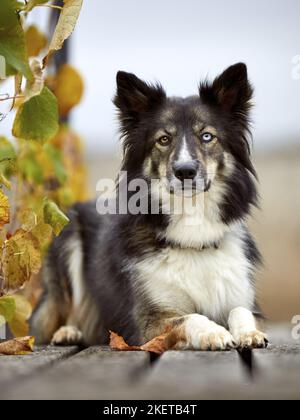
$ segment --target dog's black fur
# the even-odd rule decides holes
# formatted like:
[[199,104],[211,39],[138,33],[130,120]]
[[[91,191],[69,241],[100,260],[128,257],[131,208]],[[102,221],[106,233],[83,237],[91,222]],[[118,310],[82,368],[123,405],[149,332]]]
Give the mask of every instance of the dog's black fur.
[[[189,249],[189,245],[168,239],[165,234],[171,223],[171,216],[162,213],[154,215],[150,214],[99,215],[96,210],[96,202],[77,204],[69,212],[71,222],[54,242],[45,261],[44,277],[45,293],[34,318],[34,331],[39,342],[49,342],[57,329],[66,324],[76,325],[82,331],[85,343],[107,343],[109,329],[118,332],[131,344],[137,344],[151,337],[160,330],[157,326],[162,318],[188,315],[180,311],[176,314],[176,301],[173,309],[159,305],[133,280],[136,276],[135,265],[172,247]],[[184,99],[167,97],[165,92],[159,84],[151,85],[145,83],[132,74],[119,72],[117,76],[117,91],[114,101],[119,113],[124,152],[122,170],[128,172],[128,182],[139,177],[149,183],[152,178],[161,178],[161,167],[163,158],[166,177],[171,177],[171,155],[177,156],[180,148],[179,142],[180,132],[191,133],[191,128],[198,120],[206,126],[212,126],[217,133],[216,145],[212,146],[197,146],[196,134],[188,134],[186,140],[193,159],[205,156],[203,166],[204,177],[210,177],[205,171],[205,161],[214,162],[217,174],[211,185],[219,182],[225,192],[217,204],[219,221],[225,231],[241,221],[243,232],[241,246],[249,265],[249,281],[253,289],[253,271],[260,261],[260,254],[244,223],[252,205],[257,203],[257,194],[255,180],[256,174],[250,159],[249,132],[249,111],[251,106],[252,88],[248,80],[246,66],[241,63],[230,67],[211,83],[205,82],[199,85],[199,95]],[[84,287],[82,306],[87,306],[82,313],[72,304],[74,287],[69,261],[73,241],[80,244],[80,254],[82,258],[82,275]],[[178,130],[173,140],[175,149],[167,155],[163,150],[163,157],[157,150],[154,135],[167,117]],[[210,248],[220,241],[219,237],[200,241],[201,249]],[[227,175],[226,156],[232,158],[233,166],[231,173]],[[254,299],[248,309],[255,313],[259,311]],[[227,325],[221,313],[215,321]],[[145,163],[148,158],[150,169],[145,174]],[[204,194],[213,194],[213,187]],[[191,244],[192,253],[198,247]],[[88,315],[89,309],[93,316]]]

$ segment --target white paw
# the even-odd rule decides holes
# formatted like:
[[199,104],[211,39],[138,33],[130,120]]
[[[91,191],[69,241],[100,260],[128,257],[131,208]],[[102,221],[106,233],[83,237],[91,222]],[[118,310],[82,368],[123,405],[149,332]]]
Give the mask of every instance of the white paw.
[[235,338],[235,342],[236,342],[238,348],[243,349],[264,348],[266,348],[268,344],[268,340],[267,335],[262,332],[258,330],[252,330],[254,331],[243,332],[239,333]]
[[212,332],[207,332],[199,335],[198,339],[199,341],[199,350],[208,351],[208,350],[215,351],[220,351],[229,350],[236,347],[233,338],[229,332],[225,328],[221,327],[219,331],[212,330]]
[[205,351],[218,351],[227,350],[235,348],[234,340],[231,334],[223,327],[219,325],[205,317],[200,315],[192,315],[187,319],[186,324],[186,332],[187,344],[188,348]]
[[59,329],[54,335],[52,339],[51,344],[56,345],[74,345],[82,343],[83,336],[81,332],[76,327],[72,326],[64,326]]

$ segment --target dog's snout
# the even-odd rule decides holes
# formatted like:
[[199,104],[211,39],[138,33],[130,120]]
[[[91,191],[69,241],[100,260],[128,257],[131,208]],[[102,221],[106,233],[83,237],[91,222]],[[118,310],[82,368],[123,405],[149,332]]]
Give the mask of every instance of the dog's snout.
[[181,181],[188,180],[192,180],[196,177],[198,168],[198,163],[194,161],[189,161],[187,162],[183,162],[181,163],[177,162],[173,164],[173,170],[176,177],[177,178]]

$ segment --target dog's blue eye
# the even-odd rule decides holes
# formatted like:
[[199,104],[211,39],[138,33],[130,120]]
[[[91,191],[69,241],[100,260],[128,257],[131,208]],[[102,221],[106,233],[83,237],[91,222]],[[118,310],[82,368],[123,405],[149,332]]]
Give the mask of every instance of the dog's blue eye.
[[201,140],[206,143],[207,143],[213,140],[214,137],[213,136],[211,133],[205,132],[207,133],[203,133],[201,136]]

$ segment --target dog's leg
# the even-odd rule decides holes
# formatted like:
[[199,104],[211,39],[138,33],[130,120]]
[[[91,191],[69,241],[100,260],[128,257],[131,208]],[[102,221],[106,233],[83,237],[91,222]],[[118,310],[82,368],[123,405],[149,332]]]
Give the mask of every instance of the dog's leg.
[[80,318],[80,309],[83,304],[84,298],[83,262],[82,244],[80,239],[77,234],[73,234],[71,240],[65,242],[64,247],[68,252],[68,256],[65,261],[66,267],[66,271],[68,271],[68,278],[70,279],[71,289],[71,309],[69,313],[65,324],[58,329],[53,335],[51,343],[54,345],[75,345],[83,343],[83,335],[79,328]]
[[[223,327],[210,320],[206,317],[199,314],[192,314],[174,318],[162,319],[157,329],[156,334],[162,333],[163,329],[170,328],[170,331],[166,338],[167,347],[170,349],[183,350],[212,350],[214,351],[227,350],[235,347],[233,338],[229,332]],[[153,326],[152,328],[152,336],[153,334]]]
[[57,273],[55,268],[48,264],[46,259],[43,269],[43,275],[44,291],[40,302],[34,312],[31,323],[31,332],[35,337],[37,344],[49,344],[55,332],[60,326],[65,324],[70,310],[70,299],[67,286],[64,282],[57,282]]
[[53,336],[51,343],[53,345],[61,346],[62,345],[75,345],[82,344],[83,338],[83,336],[81,332],[76,326],[69,325],[61,327],[57,330]]
[[59,327],[61,324],[61,317],[60,308],[56,300],[51,297],[46,296],[44,301],[42,301],[35,312],[33,316],[31,330],[31,334],[35,336],[36,344],[48,344],[50,343],[54,333]]
[[241,307],[237,307],[231,311],[229,317],[228,321],[229,329],[232,335],[237,346],[242,349],[249,348],[263,348],[267,346],[268,340],[266,334],[258,330],[256,321],[255,317],[252,312],[245,308]]
[[67,320],[66,324],[60,327],[54,334],[51,341],[52,345],[62,346],[75,345],[79,345],[83,344],[83,335],[81,331],[78,326],[78,319],[77,312],[74,307]]
[[73,305],[73,309],[71,310],[66,322],[65,325],[61,326],[54,334],[51,341],[52,345],[68,346],[69,345],[78,345],[83,344],[83,335],[81,331],[79,325],[80,313],[80,309]]

